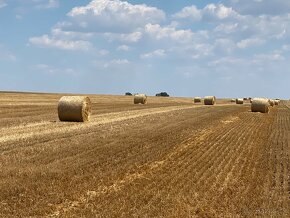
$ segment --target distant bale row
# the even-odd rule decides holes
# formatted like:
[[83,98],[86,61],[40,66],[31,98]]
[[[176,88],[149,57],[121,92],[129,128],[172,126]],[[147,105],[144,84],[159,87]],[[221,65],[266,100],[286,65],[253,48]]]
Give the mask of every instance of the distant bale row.
[[[89,121],[91,113],[91,102],[88,96],[64,96],[59,99],[58,105],[58,116],[60,121],[81,122]],[[275,105],[279,105],[280,100],[278,99],[272,100],[274,99],[260,98],[249,98],[251,102],[251,111],[254,112],[268,113],[270,106],[274,107]],[[147,104],[147,96],[144,94],[135,94],[134,97],[134,104]],[[204,105],[214,105],[216,102],[216,96],[205,96],[204,99]],[[236,99],[231,99],[231,102],[236,102],[236,104],[244,104],[244,98],[238,98]],[[195,103],[199,103],[203,101],[201,97],[195,97],[194,100]]]
[[254,98],[253,100],[252,98],[251,111],[254,112],[268,113],[270,109],[270,107],[274,107],[275,105],[279,105],[280,101],[279,99],[275,99],[259,98]]
[[[89,97],[85,96],[65,96],[61,97],[58,103],[58,116],[60,121],[75,122],[84,122],[89,121],[91,113],[91,102]],[[144,94],[138,94],[134,96],[134,104],[146,104],[147,102],[147,96]]]

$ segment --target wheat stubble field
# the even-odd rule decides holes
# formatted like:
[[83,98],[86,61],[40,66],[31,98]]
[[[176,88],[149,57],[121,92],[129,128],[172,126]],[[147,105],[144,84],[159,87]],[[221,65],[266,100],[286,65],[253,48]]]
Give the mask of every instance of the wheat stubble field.
[[251,113],[249,104],[237,105],[225,100],[218,100],[218,105],[212,106],[194,105],[190,98],[167,98],[149,97],[147,105],[134,105],[131,96],[116,96],[94,95],[89,96],[93,104],[93,113],[90,122],[84,123],[59,122],[57,115],[57,102],[62,95],[52,94],[14,93],[0,93],[0,217],[290,217],[290,111],[286,101],[271,109],[270,114]]

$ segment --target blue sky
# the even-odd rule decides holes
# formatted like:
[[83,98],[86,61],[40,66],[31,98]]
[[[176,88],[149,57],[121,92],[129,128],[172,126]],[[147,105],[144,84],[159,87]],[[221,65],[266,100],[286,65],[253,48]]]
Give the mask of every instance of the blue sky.
[[0,90],[51,92],[91,93],[102,94],[122,94],[128,91],[154,95],[158,92],[165,91],[174,96],[196,96],[215,95],[219,97],[232,97],[257,96],[275,98],[289,98],[288,85],[290,78],[289,66],[290,36],[290,0],[227,0],[223,1],[147,0],[86,0],[82,1],[38,0],[0,0]]

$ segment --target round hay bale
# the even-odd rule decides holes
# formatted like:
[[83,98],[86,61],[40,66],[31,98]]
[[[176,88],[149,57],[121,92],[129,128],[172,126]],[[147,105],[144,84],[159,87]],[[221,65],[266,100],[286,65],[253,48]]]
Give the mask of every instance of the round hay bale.
[[237,98],[236,100],[236,104],[243,104],[244,102],[245,101],[241,98]]
[[279,100],[274,100],[274,104],[277,105],[279,105]]
[[91,113],[91,102],[88,96],[64,96],[60,98],[58,105],[58,116],[60,121],[81,122],[89,121],[89,120]]
[[236,99],[231,99],[231,102],[234,103],[236,102]]
[[134,104],[146,104],[147,102],[147,96],[144,94],[138,94],[134,96]]
[[275,101],[273,99],[269,99],[269,102],[270,106],[274,107],[275,105]]
[[254,98],[252,101],[251,107],[251,111],[254,112],[268,113],[269,111],[269,105],[270,107],[268,99],[262,98]]
[[214,96],[206,96],[204,99],[204,105],[214,105],[216,102],[216,97]]
[[254,102],[253,101],[252,97],[250,100],[250,103]]
[[195,97],[194,99],[194,103],[201,103],[202,102],[202,98],[200,97]]

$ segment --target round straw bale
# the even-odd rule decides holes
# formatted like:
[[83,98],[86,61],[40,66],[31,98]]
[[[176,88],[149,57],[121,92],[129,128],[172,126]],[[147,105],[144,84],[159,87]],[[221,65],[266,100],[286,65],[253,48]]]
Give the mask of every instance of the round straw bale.
[[272,105],[272,108],[275,104],[275,103],[273,99],[269,99],[269,103],[271,107]]
[[279,105],[279,100],[274,100],[275,105]]
[[82,96],[64,96],[60,98],[58,105],[58,116],[60,121],[64,121],[79,122],[89,121],[90,116],[91,112],[91,102],[89,98],[90,97]]
[[268,99],[262,98],[254,98],[252,101],[251,107],[251,111],[254,112],[268,113],[269,111],[269,105],[270,107]]
[[236,100],[236,104],[243,104],[244,102],[243,98],[237,98]]
[[231,102],[234,103],[236,102],[236,99],[231,99]]
[[194,103],[201,103],[202,99],[201,97],[195,97],[194,99]]
[[138,94],[134,96],[134,104],[146,104],[147,102],[147,96],[144,94]]
[[214,96],[206,96],[204,99],[204,105],[214,105],[216,102],[216,97]]

